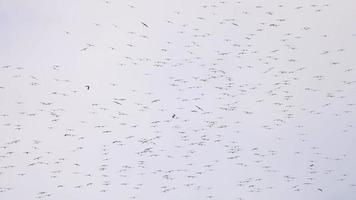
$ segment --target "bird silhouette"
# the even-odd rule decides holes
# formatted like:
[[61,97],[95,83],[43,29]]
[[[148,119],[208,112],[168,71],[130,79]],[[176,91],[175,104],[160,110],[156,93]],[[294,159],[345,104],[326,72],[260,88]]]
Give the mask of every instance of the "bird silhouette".
[[141,23],[142,25],[148,28],[150,27],[146,24],[147,23],[142,22]]

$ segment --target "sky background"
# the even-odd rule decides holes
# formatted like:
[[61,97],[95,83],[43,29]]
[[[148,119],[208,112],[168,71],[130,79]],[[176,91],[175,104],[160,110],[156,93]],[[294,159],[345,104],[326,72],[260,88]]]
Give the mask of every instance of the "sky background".
[[356,62],[355,58],[356,38],[356,3],[351,0],[332,1],[328,0],[268,1],[153,0],[149,1],[125,0],[0,0],[0,199],[176,199],[232,199],[237,200],[278,199],[353,199],[356,195],[356,134]]

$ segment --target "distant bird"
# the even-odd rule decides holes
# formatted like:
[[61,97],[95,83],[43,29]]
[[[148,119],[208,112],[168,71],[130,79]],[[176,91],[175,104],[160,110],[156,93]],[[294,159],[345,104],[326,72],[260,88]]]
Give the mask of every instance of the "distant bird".
[[195,105],[199,110],[203,111],[204,110],[200,107],[196,105]]
[[142,25],[148,28],[150,27],[146,24],[147,23],[142,22],[141,23]]
[[91,86],[87,85],[85,86],[88,91],[90,88],[90,87]]
[[177,116],[174,114],[173,113],[172,118],[175,118]]
[[317,189],[321,192],[322,192],[324,191],[320,188]]
[[121,103],[117,101],[112,101],[115,103],[119,105],[123,105]]

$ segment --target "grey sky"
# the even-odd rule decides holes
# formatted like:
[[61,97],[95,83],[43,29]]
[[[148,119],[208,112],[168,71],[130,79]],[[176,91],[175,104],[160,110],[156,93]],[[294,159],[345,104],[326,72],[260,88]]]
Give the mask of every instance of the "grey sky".
[[0,199],[170,199],[224,199],[228,200],[291,199],[352,199],[356,194],[355,112],[356,94],[355,50],[356,36],[356,3],[351,0],[330,1],[326,0],[272,1],[198,1],[74,0],[0,0]]

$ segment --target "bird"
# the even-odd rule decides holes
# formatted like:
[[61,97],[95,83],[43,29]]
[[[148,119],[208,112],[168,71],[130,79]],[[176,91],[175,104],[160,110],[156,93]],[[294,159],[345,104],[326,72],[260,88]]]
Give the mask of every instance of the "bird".
[[142,22],[141,23],[142,25],[148,28],[150,27],[146,24],[147,23]]
[[204,110],[200,107],[196,105],[194,106],[196,107],[200,110],[202,111]]

